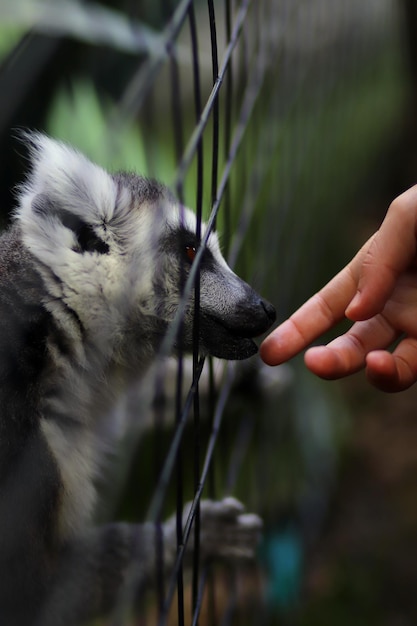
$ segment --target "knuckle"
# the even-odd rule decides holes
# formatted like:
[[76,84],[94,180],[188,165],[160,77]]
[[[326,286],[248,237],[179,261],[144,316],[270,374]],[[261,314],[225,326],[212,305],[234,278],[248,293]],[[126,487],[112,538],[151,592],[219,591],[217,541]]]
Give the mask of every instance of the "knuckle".
[[336,321],[334,313],[330,305],[327,300],[320,291],[317,295],[317,301],[321,314],[327,322],[333,323]]
[[346,339],[350,344],[352,353],[361,355],[365,354],[367,350],[363,340],[360,335],[352,331],[346,335]]
[[402,194],[394,199],[391,203],[389,207],[388,212],[398,214],[402,216],[410,215],[410,209],[415,210],[415,202],[410,203],[407,195]]
[[396,220],[398,217],[398,221],[414,222],[417,210],[417,186],[413,187],[394,199],[391,203],[388,210],[388,214],[395,214]]

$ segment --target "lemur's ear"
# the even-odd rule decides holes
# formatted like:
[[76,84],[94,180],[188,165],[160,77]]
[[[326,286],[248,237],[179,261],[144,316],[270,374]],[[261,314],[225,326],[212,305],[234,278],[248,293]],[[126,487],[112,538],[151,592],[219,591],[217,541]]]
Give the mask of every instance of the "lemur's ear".
[[[82,221],[93,226],[102,226],[108,223],[113,217],[117,200],[117,186],[112,176],[99,166],[95,164],[82,154],[65,144],[38,133],[21,133],[20,138],[28,146],[32,169],[27,180],[22,187],[22,192],[20,196],[20,205],[17,211],[17,217],[24,220],[29,219],[32,212],[34,198],[40,194],[47,197],[50,204],[47,208],[59,206],[63,211],[77,217]],[[43,212],[40,208],[44,201],[35,203],[38,207],[37,218]]]
[[33,212],[41,217],[54,216],[59,219],[62,224],[74,233],[78,247],[73,249],[78,252],[97,252],[101,254],[105,254],[109,252],[109,245],[101,239],[94,230],[92,226],[73,213],[71,213],[64,209],[58,204],[51,201],[46,194],[40,193],[33,198],[32,205]]
[[110,174],[73,148],[65,144],[38,133],[22,133],[19,138],[27,145],[32,167],[27,179],[20,188],[19,201],[15,214],[21,228],[23,240],[35,255],[48,265],[68,262],[66,253],[92,253],[107,254],[109,250],[107,233],[121,199],[117,184]]

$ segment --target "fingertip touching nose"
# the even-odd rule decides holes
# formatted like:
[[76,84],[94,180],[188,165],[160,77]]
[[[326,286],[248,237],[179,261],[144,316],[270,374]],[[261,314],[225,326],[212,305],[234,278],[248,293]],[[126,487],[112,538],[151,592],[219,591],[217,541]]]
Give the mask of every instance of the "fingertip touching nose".
[[261,305],[267,316],[267,317],[271,324],[275,322],[276,318],[276,311],[273,305],[267,301],[262,299],[261,301]]

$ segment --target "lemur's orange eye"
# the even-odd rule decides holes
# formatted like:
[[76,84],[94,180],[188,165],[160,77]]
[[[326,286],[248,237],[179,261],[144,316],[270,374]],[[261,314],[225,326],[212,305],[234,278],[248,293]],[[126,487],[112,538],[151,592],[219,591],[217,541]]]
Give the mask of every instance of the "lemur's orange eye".
[[196,254],[196,248],[193,246],[186,246],[185,249],[187,257],[190,262],[193,262],[195,258]]

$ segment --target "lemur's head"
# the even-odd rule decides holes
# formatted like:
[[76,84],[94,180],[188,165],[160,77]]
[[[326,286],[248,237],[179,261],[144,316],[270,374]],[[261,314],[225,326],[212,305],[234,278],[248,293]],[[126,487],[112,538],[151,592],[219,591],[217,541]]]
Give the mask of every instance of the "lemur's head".
[[[158,348],[178,309],[182,292],[199,246],[196,234],[196,219],[193,213],[179,204],[167,188],[159,183],[134,174],[120,173],[111,175],[68,146],[39,134],[29,134],[25,137],[31,147],[32,171],[22,189],[16,216],[20,224],[23,241],[38,261],[44,277],[46,289],[45,304],[52,308],[54,299],[58,299],[77,316],[86,341],[98,343],[116,360],[127,360],[136,352],[150,358]],[[274,308],[231,271],[221,254],[216,233],[211,233],[202,256],[200,267],[199,347],[201,352],[226,359],[244,359],[254,354],[258,348],[252,339],[267,330],[276,318]],[[194,295],[193,289],[186,306],[177,343],[185,350],[192,350]],[[206,232],[203,223],[201,236]]]

